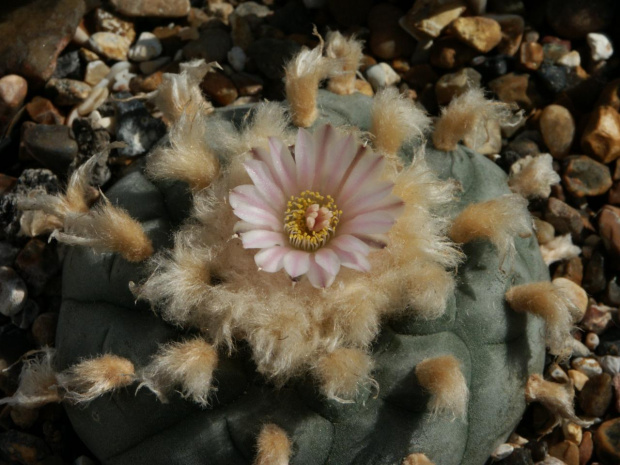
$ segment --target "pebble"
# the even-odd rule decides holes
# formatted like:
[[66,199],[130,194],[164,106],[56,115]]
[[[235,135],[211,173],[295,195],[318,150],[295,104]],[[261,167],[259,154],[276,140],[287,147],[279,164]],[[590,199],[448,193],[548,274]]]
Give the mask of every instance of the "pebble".
[[29,329],[40,312],[38,304],[34,300],[30,299],[26,301],[23,309],[18,313],[11,318],[11,322],[16,326],[21,329],[25,330]]
[[498,45],[502,39],[501,27],[497,21],[487,17],[460,17],[451,24],[451,28],[458,39],[482,53],[487,53]]
[[571,360],[571,367],[585,374],[590,378],[594,376],[602,374],[602,368],[597,360],[593,358],[578,357]]
[[556,62],[559,65],[571,68],[578,68],[581,64],[581,56],[577,50],[573,50],[559,58]]
[[557,94],[568,89],[572,84],[571,74],[572,70],[564,66],[556,65],[549,63],[543,62],[536,73],[540,81],[548,91],[554,94]]
[[16,258],[14,266],[16,270],[28,285],[29,294],[33,297],[38,296],[43,290],[48,281],[60,271],[60,263],[54,247],[39,239],[33,238],[26,243]]
[[580,238],[584,228],[584,222],[581,213],[566,203],[554,197],[550,197],[548,201],[544,219],[554,226],[555,230],[561,235],[570,233],[574,241],[576,241]]
[[149,61],[143,62],[139,64],[140,71],[147,76],[152,74],[167,64],[171,61],[170,57],[165,56]]
[[560,105],[553,104],[545,107],[540,116],[539,123],[543,139],[547,147],[554,158],[562,158],[569,153],[575,134],[575,122],[569,110],[565,107]]
[[563,435],[565,439],[577,445],[578,446],[582,442],[583,434],[582,428],[578,425],[572,422],[564,422],[562,426]]
[[16,257],[19,252],[19,248],[18,248],[6,241],[0,241],[0,266],[12,266],[13,263]]
[[548,445],[546,441],[543,440],[539,441],[531,441],[525,444],[525,448],[526,448],[530,451],[532,458],[535,462],[539,462],[548,456]]
[[522,42],[525,24],[522,16],[511,14],[494,14],[492,15],[487,15],[487,17],[497,21],[500,26],[502,38],[496,48],[498,53],[509,56],[514,56],[519,50]]
[[156,90],[160,86],[163,81],[163,74],[160,70],[147,76],[141,76],[139,75],[131,79],[129,86],[131,93],[135,94],[140,93],[148,93]]
[[[118,140],[127,143],[126,147],[118,149],[118,153],[122,156],[133,157],[143,154],[149,150],[166,132],[166,127],[162,120],[158,118],[154,118],[143,103],[137,100],[125,101],[115,101],[117,121],[116,134]],[[119,99],[123,99],[131,96],[131,94],[125,93],[120,93],[115,96]]]
[[564,383],[568,383],[569,379],[566,373],[557,363],[552,363],[547,370],[548,376],[556,382],[564,384]]
[[369,46],[374,55],[382,59],[389,60],[398,57],[404,56],[409,57],[413,52],[415,48],[415,41],[404,29],[400,27],[399,22],[404,13],[401,9],[394,5],[387,3],[380,3],[371,9],[368,16],[368,25],[370,29],[370,35]]
[[586,415],[596,417],[603,417],[612,400],[613,395],[612,390],[612,377],[607,373],[592,376],[585,384],[578,397],[579,405]]
[[209,98],[220,106],[225,106],[230,104],[236,100],[239,95],[234,83],[228,76],[220,72],[210,72],[206,74],[201,83],[201,87]]
[[620,461],[620,418],[614,418],[616,419],[609,420],[601,424],[596,431],[594,438],[595,449],[599,460],[606,465],[617,465]]
[[489,88],[496,94],[498,99],[506,103],[515,103],[524,109],[531,109],[534,105],[530,92],[530,76],[527,74],[520,74],[510,73],[492,80],[488,84]]
[[620,412],[620,374],[617,374],[613,376],[612,383],[615,395],[615,408],[616,412]]
[[90,37],[89,42],[90,47],[97,53],[108,59],[119,61],[123,61],[127,59],[130,46],[130,42],[126,38],[111,32],[97,32]]
[[580,371],[576,370],[568,370],[568,375],[574,386],[577,391],[581,391],[588,380],[588,376]]
[[598,222],[600,235],[607,250],[614,256],[616,260],[620,258],[620,208],[608,205],[605,205],[601,211]]
[[482,75],[472,68],[464,68],[455,73],[449,73],[442,76],[435,84],[435,90],[437,98],[437,102],[441,105],[447,105],[453,98],[462,94],[467,90],[471,88],[476,88],[480,87]]
[[183,17],[188,15],[190,11],[190,0],[109,0],[112,7],[120,14],[132,17],[155,17],[170,18]]
[[594,351],[598,346],[600,342],[600,338],[599,337],[596,333],[590,332],[586,335],[585,342],[586,346],[592,351]]
[[[590,305],[587,310],[585,315],[581,322],[580,326],[586,330],[594,333],[598,335],[602,334],[612,323],[612,315],[605,307],[594,305]],[[603,289],[605,280],[603,278]],[[602,290],[602,288],[598,291]]]
[[593,446],[592,431],[585,431],[581,442],[579,448],[580,465],[586,465],[588,464],[593,452]]
[[499,465],[534,465],[531,454],[530,450],[523,448],[514,448],[513,452],[510,455],[503,459],[492,463]]
[[54,103],[59,106],[71,106],[79,104],[88,98],[92,89],[91,86],[84,82],[70,79],[58,79],[52,78],[47,83],[45,87],[46,93],[51,96]]
[[606,290],[604,298],[604,301],[608,304],[616,307],[620,306],[620,285],[618,282],[618,278],[617,276],[608,281]]
[[26,149],[30,155],[44,166],[56,174],[61,176],[66,175],[68,168],[76,156],[78,151],[78,145],[71,137],[71,132],[69,127],[62,125],[48,125],[39,124],[26,128],[23,133],[22,141]]
[[446,4],[436,0],[429,2],[414,2],[413,6],[399,22],[400,26],[418,40],[423,40],[429,38],[437,38],[447,26],[463,14],[467,7],[466,1],[461,0],[453,1]]
[[31,84],[41,85],[51,77],[56,66],[57,58],[74,35],[77,27],[85,12],[85,2],[81,0],[34,0],[26,2],[15,1],[10,3],[3,2],[2,15],[0,22],[0,76],[11,74],[17,74],[27,79]]
[[19,275],[11,268],[6,266],[0,266],[0,313],[6,316],[13,316],[19,313],[24,307],[27,297],[27,290],[26,285]]
[[521,44],[519,58],[521,65],[527,70],[531,70],[533,71],[539,69],[544,59],[544,50],[542,45],[536,42],[526,42]]
[[368,82],[360,79],[356,79],[355,84],[356,91],[364,95],[366,95],[370,97],[374,97],[374,92],[371,84]]
[[33,435],[13,430],[9,430],[0,434],[0,456],[11,462],[15,462],[24,465],[34,465],[38,464],[51,455],[51,451],[43,439]]
[[22,105],[26,97],[28,90],[28,83],[23,77],[16,75],[8,75],[0,78],[0,128],[12,118]]
[[577,39],[584,38],[588,33],[602,30],[607,28],[611,24],[614,14],[615,4],[615,0],[550,0],[547,4],[547,19],[550,25],[559,36],[571,39]]
[[16,406],[11,407],[10,415],[11,419],[15,425],[22,429],[27,429],[33,426],[39,416],[38,409],[33,409]]
[[563,441],[559,443],[554,445],[549,448],[549,455],[558,459],[565,463],[567,465],[579,465],[579,450],[576,444],[570,441]]
[[244,70],[247,60],[247,56],[242,48],[238,46],[233,46],[229,51],[227,55],[228,63],[232,66],[235,71],[240,72]]
[[608,355],[599,358],[599,361],[604,371],[612,376],[620,373],[620,356]]
[[573,323],[577,324],[584,316],[588,307],[588,296],[583,288],[572,281],[568,279],[560,277],[553,280],[552,283],[562,291],[565,296],[573,303],[574,307],[570,309]]
[[31,119],[36,123],[52,125],[59,125],[64,123],[65,119],[63,115],[59,111],[50,100],[36,95],[26,106],[26,110]]
[[620,157],[620,114],[612,106],[601,106],[594,109],[583,132],[581,143],[583,149],[602,163],[608,164]]
[[366,71],[366,77],[375,91],[388,86],[398,83],[401,78],[387,63],[382,62],[368,68]]
[[491,456],[495,461],[504,459],[505,458],[509,456],[513,452],[515,448],[513,445],[506,443],[502,444],[501,444],[492,452]]
[[56,330],[58,319],[58,314],[53,312],[47,312],[39,315],[34,321],[31,328],[33,338],[38,347],[53,347],[55,342]]
[[159,56],[163,51],[162,45],[158,38],[152,32],[142,32],[135,44],[130,49],[128,53],[128,58],[133,61],[142,62],[151,60]]
[[209,28],[201,31],[198,39],[190,42],[183,47],[183,56],[187,59],[203,59],[208,63],[213,61],[222,62],[227,58],[228,51],[233,47],[232,40],[228,31],[218,28]]
[[459,68],[466,65],[477,55],[477,51],[458,40],[452,37],[443,37],[433,41],[430,51],[430,63],[434,66],[443,69],[450,69]]
[[582,261],[580,257],[577,256],[566,260],[559,264],[554,273],[554,278],[560,277],[564,277],[572,281],[576,284],[580,286],[582,285],[583,275],[583,265]]
[[616,79],[609,82],[603,89],[596,104],[598,106],[608,106],[612,107],[615,111],[620,111],[620,79]]
[[587,347],[587,346],[577,339],[573,338],[568,339],[569,344],[568,344],[571,350],[573,357],[587,357],[593,354],[591,352]]
[[124,20],[113,14],[101,8],[96,8],[94,12],[96,32],[108,32],[116,34],[127,39],[128,43],[133,43],[136,36],[134,25],[132,22]]
[[92,86],[96,85],[103,79],[107,76],[111,69],[101,60],[97,60],[88,63],[86,67],[84,81],[88,84]]
[[57,63],[52,77],[57,78],[67,78],[79,80],[82,78],[81,64],[78,50],[75,50],[62,55],[57,59]]
[[536,236],[540,245],[545,244],[551,241],[555,236],[555,230],[553,226],[549,223],[543,220],[534,217],[534,221]]
[[566,159],[567,161],[562,178],[563,186],[572,194],[577,197],[594,196],[601,195],[608,191],[612,185],[611,172],[607,166],[592,159],[586,156],[571,156]]

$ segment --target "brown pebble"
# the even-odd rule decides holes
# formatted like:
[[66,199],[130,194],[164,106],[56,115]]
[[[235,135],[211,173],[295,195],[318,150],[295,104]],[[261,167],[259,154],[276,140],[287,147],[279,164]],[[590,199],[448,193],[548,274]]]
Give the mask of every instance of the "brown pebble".
[[617,111],[620,111],[620,79],[615,79],[607,84],[603,89],[595,106],[609,106],[613,108]]
[[549,223],[545,221],[538,218],[534,218],[534,225],[538,242],[542,245],[547,243],[551,241],[555,236],[555,230],[553,226]]
[[161,84],[163,79],[163,71],[157,71],[147,76],[136,76],[131,79],[129,86],[132,93],[138,93],[142,92],[147,93],[155,91]]
[[412,54],[415,47],[415,40],[399,26],[399,20],[405,13],[394,5],[386,3],[382,3],[375,6],[370,10],[368,23],[370,30],[370,35],[369,46],[375,56],[387,60],[403,56],[409,57]]
[[355,82],[355,86],[356,90],[364,95],[371,97],[374,95],[374,91],[371,84],[368,82],[363,80],[357,79]]
[[235,101],[238,96],[238,92],[232,80],[227,76],[219,72],[211,72],[206,74],[201,84],[201,87],[209,98],[216,103],[222,106],[226,106]]
[[614,205],[620,205],[620,182],[615,182],[609,191],[608,196],[608,203]]
[[605,205],[601,211],[598,222],[600,235],[606,248],[616,259],[620,259],[620,208],[607,205]]
[[65,118],[54,105],[50,100],[36,95],[26,106],[26,110],[31,119],[37,123],[49,125],[57,125],[64,124]]
[[26,429],[30,428],[36,421],[39,415],[38,409],[26,408],[25,407],[13,406],[11,409],[10,415],[12,420],[18,428]]
[[592,432],[588,431],[585,431],[580,445],[579,446],[579,465],[586,465],[589,461],[592,455],[593,451],[593,445]]
[[596,431],[594,438],[595,449],[599,460],[606,465],[616,465],[620,463],[620,418],[614,418],[616,419],[609,420],[601,424]]
[[419,40],[439,37],[441,33],[446,27],[460,16],[466,9],[466,2],[462,0],[456,0],[448,3],[436,2],[414,2],[413,6],[401,20],[400,25],[408,32]]
[[608,191],[612,185],[611,173],[607,166],[592,159],[586,156],[572,156],[567,158],[567,162],[562,179],[565,188],[572,194],[577,197],[594,196],[601,195]]
[[404,81],[415,90],[419,92],[426,88],[428,86],[434,85],[438,81],[438,76],[433,67],[428,64],[420,64],[418,65],[413,65],[404,76]]
[[567,465],[579,465],[579,449],[576,444],[570,441],[566,440],[554,445],[549,448],[549,455],[563,461]]
[[612,321],[611,313],[596,305],[590,305],[586,311],[584,317],[580,323],[580,326],[586,330],[594,333],[600,335],[609,327],[613,324]]
[[477,71],[472,68],[464,68],[455,73],[449,73],[442,76],[435,84],[435,90],[437,97],[437,101],[439,105],[447,105],[453,98],[462,94],[470,88],[479,88],[482,76]]
[[0,456],[12,462],[16,462],[22,465],[37,465],[43,460],[51,454],[50,450],[43,439],[33,435],[13,430],[0,433]]
[[534,71],[538,69],[541,65],[543,61],[544,57],[544,53],[542,45],[536,42],[526,42],[521,44],[519,56],[519,60],[521,65],[527,70]]
[[445,37],[434,40],[430,53],[430,63],[434,66],[443,69],[450,69],[459,68],[467,64],[477,55],[477,51],[456,39],[451,37]]
[[47,312],[39,315],[32,324],[31,332],[36,343],[39,347],[53,347],[55,342],[56,329],[58,318],[58,314],[51,312]]
[[55,104],[59,106],[71,106],[79,104],[88,98],[92,89],[89,85],[84,82],[71,79],[58,79],[52,78],[47,83],[45,87],[46,93],[51,96]]
[[499,44],[502,39],[501,27],[497,21],[486,17],[460,17],[451,24],[451,29],[459,39],[468,45],[483,53],[487,53]]
[[555,230],[561,235],[570,233],[574,241],[579,239],[584,229],[584,222],[581,213],[566,203],[553,197],[550,197],[547,204],[547,209],[545,213],[545,220],[554,226]]
[[489,87],[497,96],[500,100],[506,103],[516,103],[522,108],[527,109],[531,109],[534,105],[530,80],[528,74],[521,74],[509,73],[489,82]]
[[608,373],[592,376],[584,386],[578,397],[579,405],[586,415],[596,417],[603,417],[605,414],[612,400],[613,395],[612,390],[612,378]]
[[563,106],[553,104],[545,107],[540,116],[539,123],[540,128],[545,144],[554,158],[562,158],[568,154],[574,138],[575,132],[575,122],[570,112]]
[[568,371],[568,375],[573,384],[576,391],[581,391],[588,380],[589,379],[587,375],[577,370],[571,369]]
[[581,257],[575,257],[564,261],[559,264],[554,273],[554,279],[560,277],[564,277],[581,286],[583,279],[583,263]]
[[6,75],[0,79],[0,126],[4,120],[5,121],[9,120],[22,105],[28,92],[28,83],[23,77],[16,75]]
[[96,8],[94,13],[95,27],[97,32],[111,32],[127,39],[129,43],[133,42],[136,36],[133,22],[123,20],[117,16],[101,8]]
[[263,82],[261,78],[257,76],[246,73],[236,73],[231,76],[231,78],[234,84],[238,90],[240,96],[252,96],[259,95],[263,90]]
[[502,39],[501,40],[497,47],[497,51],[501,54],[510,56],[514,56],[519,50],[522,42],[525,24],[522,16],[515,14],[498,14],[496,15],[488,15],[486,16],[498,22],[501,28]]
[[128,39],[124,37],[111,32],[97,32],[90,37],[89,44],[93,51],[106,58],[111,60],[122,61],[127,60],[127,56],[131,43]]
[[581,140],[581,144],[584,151],[594,157],[601,162],[607,164],[620,157],[620,114],[612,106],[603,106],[595,108],[592,113],[584,130]]

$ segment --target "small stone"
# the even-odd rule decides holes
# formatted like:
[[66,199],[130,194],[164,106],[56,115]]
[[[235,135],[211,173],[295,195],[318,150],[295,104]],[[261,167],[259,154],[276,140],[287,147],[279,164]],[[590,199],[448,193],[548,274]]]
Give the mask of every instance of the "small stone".
[[472,68],[464,68],[456,73],[449,73],[442,76],[435,85],[435,91],[437,96],[437,100],[440,105],[447,105],[453,98],[462,94],[467,90],[471,88],[476,88],[480,87],[481,80],[482,76]]
[[486,17],[460,17],[451,24],[451,28],[459,39],[468,45],[483,53],[487,53],[498,45],[502,39],[501,27],[497,21]]
[[355,84],[356,91],[365,95],[372,97],[374,96],[374,92],[372,86],[369,82],[360,79],[356,79]]
[[25,304],[27,297],[27,289],[26,285],[19,275],[11,268],[4,266],[0,266],[0,313],[6,316],[14,316],[22,310]]
[[601,211],[598,222],[599,226],[599,231],[605,247],[612,255],[616,259],[620,258],[620,208],[607,205],[605,205]]
[[437,38],[447,26],[459,17],[465,11],[467,6],[465,2],[461,0],[455,0],[450,2],[432,1],[416,1],[413,6],[399,22],[400,26],[418,40],[422,40],[428,38]]
[[26,149],[30,155],[44,166],[59,175],[65,175],[70,165],[77,154],[78,150],[77,143],[71,137],[70,127],[62,125],[46,125],[38,124],[30,127],[24,130],[23,137],[23,142]]
[[608,191],[612,185],[612,180],[609,168],[605,165],[596,161],[589,157],[585,156],[572,156],[567,158],[567,164],[562,179],[564,187],[573,195],[580,198],[587,196],[594,196],[601,195]]
[[401,78],[387,63],[382,62],[376,65],[372,66],[366,70],[366,76],[375,91],[388,86],[398,83]]
[[578,68],[581,64],[581,57],[578,51],[573,50],[559,58],[556,62],[559,65],[571,68]]
[[22,429],[27,429],[33,426],[39,416],[38,410],[36,409],[22,407],[16,406],[11,407],[10,415],[13,422],[17,426]]
[[547,4],[547,19],[552,27],[559,36],[571,39],[577,39],[585,37],[589,33],[606,29],[611,23],[614,16],[615,4],[614,0],[550,0]]
[[529,74],[520,74],[510,73],[492,80],[488,85],[490,89],[496,94],[499,100],[506,103],[517,103],[521,108],[528,109],[533,108],[534,104],[531,96]]
[[571,367],[585,374],[590,378],[602,374],[602,368],[597,360],[593,358],[579,357],[572,360],[571,363]]
[[603,89],[596,104],[598,106],[608,106],[612,107],[615,111],[620,111],[620,79],[616,79],[609,82]]
[[606,465],[617,465],[620,461],[620,418],[616,418],[602,423],[598,428],[594,436],[594,443],[597,456],[602,463]]
[[141,93],[147,93],[155,91],[160,86],[163,81],[163,73],[160,71],[152,74],[148,76],[136,76],[131,79],[129,86],[130,90],[133,94]]
[[96,8],[94,13],[96,32],[109,32],[120,36],[126,38],[129,43],[133,43],[136,36],[136,34],[133,23],[128,21],[123,20],[117,16],[101,8]]
[[565,463],[567,465],[579,465],[579,450],[576,444],[572,442],[568,441],[564,441],[550,447],[549,451],[549,455],[558,459]]
[[231,77],[238,91],[240,96],[254,96],[258,95],[262,92],[264,83],[260,77],[246,73],[234,73]]
[[471,66],[481,73],[485,80],[491,80],[507,74],[515,60],[514,57],[503,55],[497,55],[493,56],[479,56],[470,61]]
[[227,57],[228,52],[233,46],[232,40],[228,31],[218,28],[209,28],[201,31],[199,39],[189,42],[183,49],[183,56],[188,59],[196,59],[201,58],[208,62],[216,61],[223,62]]
[[584,329],[599,335],[603,333],[608,327],[612,325],[612,318],[611,313],[602,306],[594,305],[590,305],[587,310],[585,315],[580,324]]
[[12,462],[16,462],[22,465],[37,465],[47,457],[51,455],[51,451],[43,439],[33,435],[13,430],[0,433],[0,456]]
[[546,106],[540,115],[539,124],[543,139],[551,154],[556,158],[562,158],[569,153],[575,134],[575,122],[570,112],[563,106],[554,104]]
[[[148,151],[166,132],[166,128],[165,124],[161,119],[155,118],[151,115],[144,104],[137,100],[126,101],[124,102],[119,100],[115,102],[117,117],[117,122],[116,135],[118,140],[125,142],[128,146],[118,149],[118,153],[122,156],[133,157],[140,155]],[[123,99],[131,96],[131,94],[123,93],[116,94],[117,99]]]
[[578,425],[572,422],[563,423],[562,428],[563,434],[566,440],[570,441],[578,446],[582,442],[583,434],[582,428]]
[[588,33],[586,39],[587,43],[590,49],[591,56],[592,60],[596,61],[605,60],[609,59],[613,54],[613,48],[612,44],[610,40],[605,34],[597,33]]
[[574,309],[571,309],[571,315],[575,324],[581,321],[585,314],[588,307],[588,296],[584,289],[570,280],[565,278],[555,278],[552,282],[555,286],[559,288],[563,293],[574,305]]
[[370,36],[369,45],[374,55],[382,59],[388,60],[402,56],[409,56],[413,53],[415,46],[415,40],[399,26],[399,21],[404,12],[394,5],[387,3],[380,3],[372,8],[369,13],[369,20]]
[[151,60],[159,56],[162,52],[162,45],[158,38],[153,34],[149,32],[142,32],[136,42],[131,48],[128,53],[128,58],[133,61],[142,62]]
[[555,236],[555,230],[553,226],[549,223],[543,220],[536,218],[534,218],[535,231],[539,244],[545,244],[551,241]]
[[513,56],[518,52],[523,38],[525,24],[522,16],[511,14],[495,14],[493,15],[487,15],[487,17],[497,21],[501,28],[502,39],[497,46],[497,52],[504,55]]
[[19,253],[15,261],[15,269],[26,282],[28,286],[28,290],[32,297],[38,296],[43,290],[48,281],[60,271],[60,263],[54,247],[39,239],[34,238],[30,240]]
[[23,309],[16,315],[12,316],[11,321],[14,325],[21,329],[25,330],[29,329],[40,312],[39,307],[35,301],[31,299],[26,301]]
[[596,333],[590,332],[586,335],[585,343],[588,348],[592,351],[594,351],[598,346],[600,342],[599,336]]
[[523,448],[515,448],[510,455],[503,459],[492,463],[499,465],[534,465],[531,454],[530,450]]
[[494,461],[495,460],[501,460],[509,456],[514,450],[515,449],[513,445],[506,443],[500,445],[495,449],[491,455]]
[[588,376],[580,371],[576,370],[568,370],[568,375],[574,386],[577,391],[582,391],[583,387],[588,380]]
[[583,275],[583,265],[582,261],[580,257],[576,256],[562,262],[559,265],[554,273],[554,279],[559,277],[563,277],[568,279],[580,286],[582,285]]
[[566,373],[556,362],[549,366],[547,373],[550,378],[556,382],[564,384],[564,383],[568,383],[569,379]]
[[540,81],[548,91],[554,94],[557,94],[568,89],[573,83],[573,77],[571,74],[572,70],[564,66],[556,65],[549,63],[543,62],[538,69],[536,73]]
[[227,55],[228,62],[232,66],[235,71],[241,72],[245,67],[247,61],[247,57],[244,51],[241,47],[235,46],[230,49]]
[[190,11],[190,0],[111,0],[109,2],[118,13],[131,17],[155,17],[170,18],[183,17],[188,15]]
[[580,237],[584,229],[584,222],[580,213],[575,209],[564,202],[554,197],[550,197],[548,201],[547,208],[545,215],[545,220],[554,226],[555,230],[560,234],[565,234],[570,233],[574,241],[577,241]]
[[608,280],[607,287],[605,292],[604,299],[605,303],[615,307],[620,307],[620,285],[618,282],[618,277],[616,276],[609,281]]
[[[113,79],[112,90],[115,92],[125,92],[129,90],[129,85],[132,79],[137,76],[136,74],[131,72],[129,68],[120,70],[117,74],[114,75]],[[85,114],[84,112],[80,114]]]
[[605,355],[599,359],[599,361],[604,371],[612,376],[620,373],[620,356],[609,355]]
[[589,462],[593,452],[593,445],[592,432],[588,431],[583,433],[583,437],[581,442],[579,448],[580,465],[587,465]]
[[66,78],[80,80],[82,76],[80,59],[78,49],[59,56],[53,75],[54,78]]
[[127,60],[127,58],[130,46],[130,42],[124,37],[111,32],[97,32],[90,37],[89,42],[90,47],[97,53],[108,59],[119,61]]
[[613,376],[612,380],[612,384],[615,396],[615,408],[616,412],[620,412],[620,374],[617,374]]
[[0,128],[12,118],[22,105],[28,92],[28,83],[23,77],[16,75],[8,75],[0,78]]
[[161,57],[154,60],[143,62],[139,64],[140,71],[147,76],[152,74],[167,64],[171,61],[171,57]]
[[232,80],[224,74],[219,72],[208,72],[205,76],[201,84],[201,87],[209,98],[221,106],[225,106],[230,104],[236,100],[239,94]]
[[537,70],[541,65],[543,61],[544,57],[544,53],[543,46],[536,42],[526,42],[521,44],[519,58],[521,65],[528,70]]
[[34,340],[38,347],[53,347],[55,342],[56,330],[58,318],[58,313],[47,312],[41,314],[37,317],[32,325],[32,329],[31,330]]
[[45,88],[46,92],[51,96],[55,104],[59,106],[69,106],[78,105],[88,98],[92,89],[89,85],[84,82],[70,79],[58,79],[52,78],[47,83]]
[[434,41],[430,51],[430,63],[434,66],[443,69],[450,69],[459,68],[468,64],[477,55],[477,51],[457,39],[450,37],[444,37]]
[[100,60],[96,60],[88,63],[86,67],[85,75],[84,80],[89,85],[93,86],[97,85],[100,81],[106,77],[110,71],[110,69],[104,62]]
[[40,124],[55,125],[59,125],[64,124],[65,118],[53,104],[50,100],[36,95],[26,106],[26,110],[31,119],[35,122]]
[[620,157],[620,115],[615,109],[610,106],[601,106],[594,109],[583,132],[581,143],[583,149],[601,162],[607,164]]
[[532,458],[536,463],[544,459],[548,454],[548,446],[547,441],[541,440],[539,441],[531,441],[525,444],[525,448],[526,448],[530,451]]
[[620,206],[620,182],[614,182],[614,183],[609,191],[608,196],[608,203],[613,205]]

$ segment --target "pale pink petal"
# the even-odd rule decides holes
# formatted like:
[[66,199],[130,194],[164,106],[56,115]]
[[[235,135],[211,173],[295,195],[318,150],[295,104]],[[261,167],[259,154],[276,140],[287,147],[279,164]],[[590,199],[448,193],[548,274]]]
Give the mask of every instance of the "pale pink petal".
[[354,159],[358,149],[354,136],[350,134],[348,135],[337,134],[337,136],[330,147],[325,161],[322,168],[321,181],[321,189],[327,194],[334,196],[349,167]]
[[287,273],[293,278],[300,276],[304,274],[308,271],[310,260],[310,253],[305,251],[297,250],[291,250],[284,256],[284,267]]
[[269,139],[270,150],[272,161],[272,165],[274,172],[274,178],[278,179],[283,187],[287,198],[293,195],[299,195],[297,184],[295,163],[289,149],[278,139],[271,137]]
[[259,208],[246,205],[243,205],[233,210],[234,214],[240,219],[248,223],[252,223],[253,225],[267,227],[275,231],[283,230],[283,226],[282,221],[276,218],[272,213]]
[[313,136],[307,130],[300,128],[297,135],[295,147],[295,157],[297,180],[297,184],[300,193],[306,190],[311,189],[314,178],[316,163],[316,157]]
[[259,251],[254,257],[256,265],[258,266],[260,270],[268,272],[276,272],[282,269],[283,265],[283,260],[285,256],[291,249],[286,247],[276,246],[277,247],[266,248]]
[[237,186],[230,191],[229,200],[230,205],[234,208],[247,205],[263,209],[272,212],[275,216],[280,214],[274,209],[273,205],[265,201],[255,186],[247,184],[248,185],[241,185]]
[[277,211],[282,210],[285,204],[285,197],[283,191],[274,180],[266,164],[257,160],[249,160],[244,163],[247,172],[259,192],[265,201],[273,205]]
[[333,246],[332,249],[338,256],[340,260],[342,266],[350,268],[358,271],[365,272],[370,271],[370,264],[368,260],[364,254],[357,252],[353,252],[345,251],[337,247]]
[[326,163],[331,147],[336,135],[334,129],[331,125],[327,124],[316,129],[313,135],[315,154],[315,172],[313,182],[311,186],[311,190],[320,192],[324,194],[330,194],[324,190],[324,179],[326,176]]
[[342,221],[338,228],[338,232],[341,234],[348,234],[361,233],[368,234],[387,233],[395,222],[395,218],[390,213],[381,211],[362,214],[350,219],[347,217],[343,217]]
[[380,201],[391,193],[394,185],[392,182],[386,181],[379,181],[361,191],[361,189],[352,196],[346,201],[340,201],[338,207],[352,214],[351,210],[355,208],[363,209],[369,205]]
[[390,240],[386,234],[363,234],[358,232],[353,235],[367,245],[372,248],[381,249],[386,248]]
[[336,276],[340,269],[340,261],[337,254],[333,250],[324,247],[316,251],[314,255],[315,261],[319,265],[329,273],[334,276]]
[[366,189],[372,186],[372,182],[376,180],[380,175],[384,168],[385,161],[383,157],[377,155],[368,149],[358,151],[351,169],[338,192],[337,200],[340,204],[344,204],[358,192]]
[[401,199],[393,195],[389,195],[378,201],[371,201],[360,203],[346,209],[348,215],[355,216],[366,213],[370,213],[378,210],[390,213],[394,218],[398,218],[403,213],[405,205]]
[[332,239],[329,244],[331,246],[335,246],[347,252],[357,252],[366,255],[370,252],[370,247],[366,243],[354,236],[350,235],[342,234]]
[[277,246],[286,244],[283,233],[265,230],[255,229],[256,230],[249,231],[242,234],[241,237],[244,248],[248,249],[259,248],[265,248]]
[[326,288],[330,286],[333,282],[335,278],[335,275],[330,273],[317,263],[314,256],[312,256],[310,261],[309,268],[307,274],[309,280],[312,285],[317,288]]

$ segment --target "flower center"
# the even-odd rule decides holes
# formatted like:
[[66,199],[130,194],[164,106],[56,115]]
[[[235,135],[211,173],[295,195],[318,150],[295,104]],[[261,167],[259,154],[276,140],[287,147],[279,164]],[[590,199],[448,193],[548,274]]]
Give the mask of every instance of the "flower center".
[[338,210],[334,200],[330,195],[324,196],[317,192],[309,191],[304,191],[298,197],[292,196],[288,202],[284,220],[284,229],[288,233],[290,244],[296,248],[307,251],[314,251],[325,245],[334,234],[342,211]]

